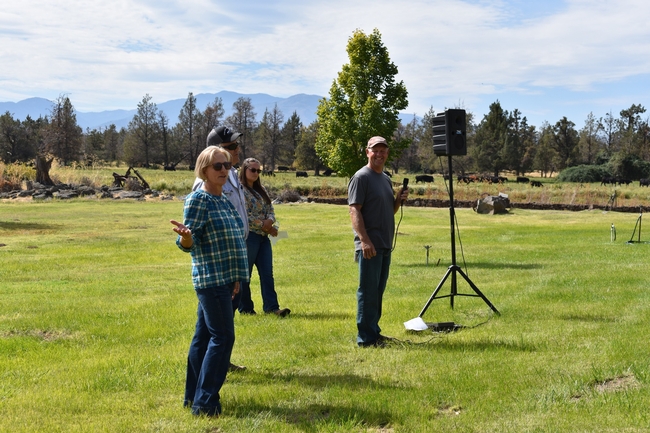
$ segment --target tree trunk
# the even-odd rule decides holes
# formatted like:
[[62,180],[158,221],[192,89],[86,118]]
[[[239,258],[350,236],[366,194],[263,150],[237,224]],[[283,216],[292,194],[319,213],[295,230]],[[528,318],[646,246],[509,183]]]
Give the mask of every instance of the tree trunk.
[[36,176],[36,181],[43,185],[50,186],[55,185],[49,175],[49,171],[54,158],[47,160],[43,155],[37,155],[35,160]]

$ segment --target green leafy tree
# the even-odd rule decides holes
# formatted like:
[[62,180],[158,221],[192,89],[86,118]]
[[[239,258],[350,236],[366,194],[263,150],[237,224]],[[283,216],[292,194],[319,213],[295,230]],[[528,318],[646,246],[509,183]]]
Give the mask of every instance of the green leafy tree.
[[617,122],[610,111],[604,117],[599,120],[599,126],[598,128],[602,136],[601,140],[605,147],[605,155],[607,160],[615,152],[618,150],[619,136],[619,132],[617,129]]
[[82,153],[83,137],[83,132],[77,123],[75,110],[69,98],[62,95],[53,103],[50,116],[50,121],[45,131],[45,150],[51,154],[66,165],[74,161],[78,161]]
[[295,154],[296,156],[295,164],[297,168],[304,169],[313,169],[317,175],[322,167],[323,169],[324,164],[317,154],[315,148],[319,125],[317,119],[309,125],[301,127],[301,134],[297,145]]
[[388,51],[382,42],[380,33],[376,28],[369,36],[357,29],[348,40],[347,49],[349,63],[344,65],[332,85],[329,94],[329,99],[322,99],[319,104],[317,114],[320,126],[316,146],[317,153],[328,166],[342,175],[350,176],[367,163],[364,149],[369,138],[376,135],[382,136],[388,140],[391,149],[390,158],[398,157],[405,143],[391,143],[393,135],[399,123],[398,113],[409,105],[407,99],[408,94],[403,82],[396,83],[397,67],[390,59]]
[[115,124],[112,124],[104,130],[104,137],[105,159],[106,161],[117,162],[123,157],[123,144],[126,133],[126,128],[121,128],[119,132]]
[[620,113],[620,118],[618,122],[621,135],[621,150],[626,154],[632,154],[640,157],[643,153],[643,134],[641,133],[643,122],[641,118],[641,114],[645,113],[646,109],[641,105],[633,104],[630,108],[622,110]]
[[190,92],[179,114],[177,125],[182,133],[182,141],[184,151],[188,156],[191,165],[194,163],[199,154],[206,146],[205,138],[202,133],[202,122],[203,124],[202,114],[196,104],[196,99],[191,91]]
[[578,141],[578,134],[575,128],[575,124],[564,116],[561,120],[557,122],[553,128],[553,139],[551,145],[557,153],[557,168],[560,169],[574,165],[576,160],[576,153]]
[[499,172],[507,167],[507,162],[504,158],[506,145],[509,138],[509,114],[501,106],[498,100],[491,104],[489,112],[477,127],[474,142],[474,148],[475,162],[479,171],[486,171],[498,176]]
[[418,144],[417,155],[421,166],[417,168],[413,171],[419,171],[434,172],[436,169],[437,156],[433,153],[433,118],[437,115],[432,107],[430,107],[423,117],[418,128]]
[[178,162],[175,160],[178,155],[173,155],[171,143],[172,143],[170,129],[169,120],[166,114],[162,111],[158,111],[157,116],[157,125],[160,138],[162,158],[163,165],[166,167],[174,165]]
[[84,158],[87,164],[92,166],[95,163],[102,159],[105,151],[104,146],[105,144],[103,131],[96,129],[90,130],[89,127],[84,135]]
[[257,127],[256,114],[250,98],[244,97],[240,97],[233,103],[232,107],[233,111],[231,115],[226,118],[225,122],[232,130],[244,134],[239,138],[240,148],[240,159],[242,160],[250,156],[254,153],[254,133]]
[[301,133],[302,123],[298,114],[294,111],[290,118],[285,122],[281,130],[281,144],[279,157],[280,163],[292,166],[295,160],[295,155]]
[[203,144],[202,150],[207,144],[207,138],[209,134],[213,129],[221,124],[225,111],[223,107],[223,100],[219,97],[215,97],[215,99],[212,103],[207,105],[201,116],[202,123],[200,133],[200,140]]
[[28,115],[22,123],[21,128],[22,137],[19,141],[17,160],[26,162],[35,158],[39,151],[45,148],[44,137],[48,121],[47,117],[40,117],[37,119],[33,119]]
[[257,142],[257,148],[260,149],[259,157],[263,167],[268,170],[274,170],[279,160],[279,156],[281,151],[281,143],[282,139],[281,130],[284,120],[284,115],[275,103],[274,109],[270,111],[266,109],[259,126],[256,134]]
[[18,156],[21,145],[21,140],[22,132],[21,123],[18,119],[14,119],[10,112],[6,111],[0,118],[0,159],[5,162],[10,163],[15,162],[20,160]]
[[518,175],[523,173],[523,161],[526,150],[526,134],[528,130],[527,120],[525,116],[522,119],[521,112],[516,108],[510,115],[508,122],[508,130],[507,139],[502,150],[502,158],[506,169],[514,171]]
[[580,130],[579,137],[578,149],[580,156],[580,161],[588,165],[594,163],[597,155],[602,146],[602,144],[599,139],[599,133],[602,126],[595,117],[591,111],[585,121],[584,127]]
[[399,157],[394,159],[390,164],[394,172],[397,173],[399,166],[409,172],[416,172],[421,170],[421,164],[418,155],[421,143],[420,136],[419,123],[416,116],[414,115],[412,120],[405,125],[400,124],[394,136],[396,141],[408,140],[408,147],[405,148]]
[[553,147],[553,143],[555,139],[553,129],[547,122],[545,122],[540,129],[540,135],[534,154],[533,165],[533,169],[540,171],[542,177],[550,176],[555,170],[554,162],[557,158],[557,153]]
[[142,164],[146,167],[149,167],[151,161],[158,151],[158,122],[157,117],[158,113],[158,109],[156,104],[152,102],[152,97],[146,94],[138,105],[136,113],[128,125],[128,136],[125,142],[125,158],[130,165]]

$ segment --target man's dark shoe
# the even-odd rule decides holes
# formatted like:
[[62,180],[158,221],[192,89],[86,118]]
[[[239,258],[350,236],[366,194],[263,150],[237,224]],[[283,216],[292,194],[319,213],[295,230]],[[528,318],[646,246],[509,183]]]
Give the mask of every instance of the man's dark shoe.
[[253,310],[244,310],[239,312],[241,313],[239,314],[244,315],[256,315],[257,313]]
[[390,343],[399,341],[396,338],[388,336],[385,336],[380,334],[378,338],[378,341],[381,341],[385,343]]
[[240,372],[246,370],[246,368],[245,366],[237,365],[230,363],[228,370],[230,372]]
[[358,343],[358,346],[363,348],[372,347],[382,348],[387,347],[387,345],[386,341],[378,339],[379,340],[377,340],[373,342],[366,342]]
[[270,312],[268,313],[272,313],[280,317],[284,317],[288,316],[291,312],[291,310],[287,308],[282,308],[284,309],[277,309]]

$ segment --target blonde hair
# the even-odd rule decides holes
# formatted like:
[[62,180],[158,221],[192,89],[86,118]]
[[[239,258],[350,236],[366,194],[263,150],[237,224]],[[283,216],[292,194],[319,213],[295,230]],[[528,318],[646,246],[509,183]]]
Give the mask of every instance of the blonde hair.
[[207,147],[201,152],[197,158],[195,168],[195,176],[206,182],[206,177],[204,172],[206,168],[210,166],[216,154],[220,153],[226,156],[226,159],[229,163],[231,160],[231,156],[229,152],[225,149],[218,146],[212,145]]

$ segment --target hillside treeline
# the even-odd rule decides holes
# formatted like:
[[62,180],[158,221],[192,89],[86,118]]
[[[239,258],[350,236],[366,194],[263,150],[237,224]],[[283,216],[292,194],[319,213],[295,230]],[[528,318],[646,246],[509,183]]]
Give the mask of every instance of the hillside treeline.
[[[170,168],[191,166],[205,145],[208,133],[215,126],[225,125],[244,134],[240,140],[242,158],[257,157],[267,170],[283,166],[319,171],[325,168],[315,149],[319,122],[304,126],[296,112],[286,117],[276,106],[271,110],[265,110],[260,121],[249,98],[240,98],[232,105],[232,115],[225,117],[222,100],[218,97],[202,111],[196,105],[196,98],[190,92],[174,123],[152,101],[151,96],[145,95],[137,107],[137,111],[126,128],[117,129],[115,125],[84,131],[77,125],[74,107],[68,97],[62,95],[54,102],[49,116],[19,121],[9,111],[0,116],[0,158],[4,163],[30,162],[38,155],[50,155],[64,165],[92,166],[124,164],[132,166]],[[579,177],[608,175],[634,179],[650,176],[650,129],[643,105],[633,105],[616,116],[610,112],[601,117],[590,114],[580,127],[565,117],[553,123],[544,122],[540,127],[529,125],[526,117],[517,109],[506,111],[497,100],[479,122],[471,112],[467,113],[468,155],[454,158],[454,168],[460,173],[487,173],[496,175],[505,170],[521,174],[537,170],[545,177],[563,171],[578,177],[564,176],[566,180],[590,181]],[[432,109],[420,118],[414,116],[411,122],[399,125],[392,137],[393,141],[406,145],[400,155],[394,152],[388,166],[393,172],[442,172],[447,166],[434,155],[432,147],[432,119],[436,114]]]

